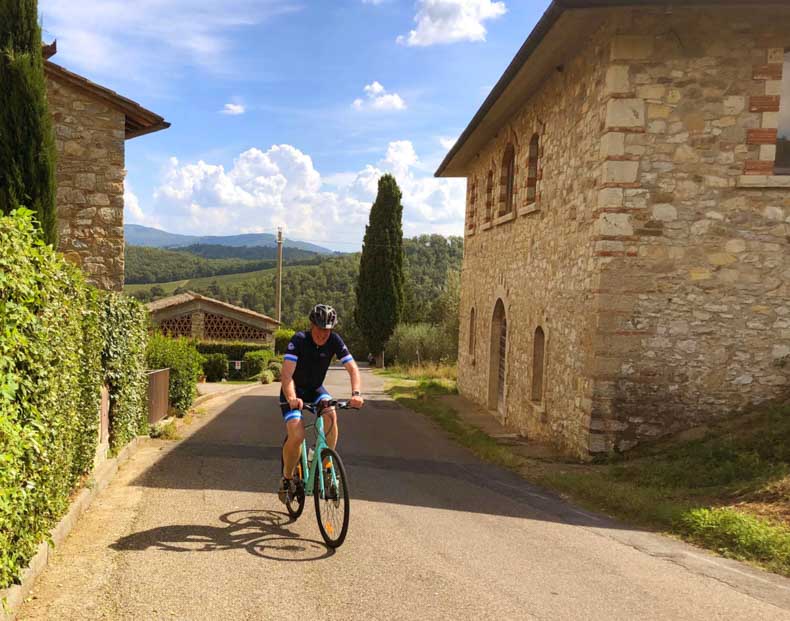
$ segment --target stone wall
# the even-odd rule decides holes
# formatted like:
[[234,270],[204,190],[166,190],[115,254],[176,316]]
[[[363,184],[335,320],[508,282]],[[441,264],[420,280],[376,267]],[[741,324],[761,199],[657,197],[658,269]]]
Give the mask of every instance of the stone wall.
[[53,115],[58,159],[57,165],[59,248],[69,260],[82,267],[93,284],[108,290],[122,290],[124,267],[123,203],[125,115],[78,88],[60,82],[50,77],[47,84],[50,110]]
[[[600,156],[601,126],[604,120],[603,86],[609,54],[608,35],[603,31],[593,35],[584,50],[560,72],[553,73],[541,89],[472,163],[467,185],[469,195],[462,280],[459,367],[459,391],[465,396],[495,411],[497,394],[490,400],[491,382],[497,382],[497,361],[492,359],[492,345],[497,345],[499,335],[491,335],[496,300],[504,302],[507,327],[505,407],[502,413],[508,425],[524,435],[553,441],[571,452],[586,452],[588,423],[592,396],[591,357],[595,320],[593,313],[592,226],[602,161]],[[508,144],[514,145],[516,156],[514,210],[498,216],[506,183],[502,177],[503,157]],[[532,399],[534,333],[540,327],[545,335],[543,398]],[[529,144],[536,133],[539,137],[536,200],[530,204],[528,197]],[[474,351],[470,351],[471,312],[474,308]],[[486,187],[489,171],[493,171],[494,186],[489,194]],[[491,198],[490,219],[486,215],[486,198]]]
[[[496,354],[498,336],[491,333],[496,300],[503,300],[508,325],[504,419],[513,429],[580,454],[629,449],[639,442],[737,412],[756,403],[790,398],[790,177],[771,177],[782,71],[779,60],[790,41],[790,9],[776,7],[758,9],[616,9],[575,60],[550,77],[470,165],[461,305],[459,388],[464,395],[496,411]],[[545,331],[544,394],[539,401],[532,395],[534,334],[539,326]],[[509,142],[516,148],[515,210],[499,212],[507,193],[502,171]],[[527,204],[528,145],[534,133],[540,137],[536,203]],[[488,191],[489,170],[494,186]]]
[[599,317],[595,346],[595,381],[590,450],[628,449],[643,440],[733,413],[759,402],[790,397],[790,365],[782,366],[790,351],[790,179],[770,177],[774,161],[779,89],[784,48],[790,45],[790,10],[776,7],[758,9],[621,10],[617,15],[606,84],[607,114],[601,154],[605,157],[595,243],[597,282],[595,308]]

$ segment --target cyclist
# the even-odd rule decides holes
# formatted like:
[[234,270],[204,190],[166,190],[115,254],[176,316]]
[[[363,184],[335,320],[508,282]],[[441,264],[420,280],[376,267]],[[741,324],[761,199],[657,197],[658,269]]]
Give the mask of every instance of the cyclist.
[[337,313],[330,305],[318,304],[310,311],[309,318],[311,326],[308,331],[296,333],[288,344],[282,368],[281,381],[280,404],[288,436],[283,448],[283,474],[278,496],[281,502],[285,503],[288,497],[294,493],[293,474],[300,457],[300,452],[305,436],[305,431],[302,419],[302,410],[306,401],[317,404],[324,420],[326,441],[329,447],[335,448],[338,437],[337,415],[335,408],[320,404],[333,399],[322,385],[333,357],[337,357],[349,373],[352,392],[350,407],[361,408],[364,402],[361,393],[361,378],[357,365],[342,339],[333,329],[337,323]]

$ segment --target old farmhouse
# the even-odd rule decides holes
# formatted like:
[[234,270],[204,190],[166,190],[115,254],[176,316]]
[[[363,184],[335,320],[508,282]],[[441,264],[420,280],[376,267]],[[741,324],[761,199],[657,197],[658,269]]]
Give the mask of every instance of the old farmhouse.
[[438,176],[467,178],[468,189],[462,286],[459,382],[461,394],[496,412],[508,425],[526,436],[550,441],[577,456],[631,448],[641,442],[790,395],[790,141],[790,5],[785,1],[649,1],[560,0],[554,1],[437,171]]
[[82,267],[93,284],[107,290],[122,291],[124,279],[124,233],[123,229],[125,158],[125,140],[167,128],[169,124],[160,116],[124,97],[81,76],[67,70],[49,60],[57,51],[54,43],[44,47],[48,102],[53,118],[57,155],[56,169],[59,249],[72,262]]
[[242,341],[248,343],[274,344],[274,332],[280,325],[277,320],[262,314],[189,291],[152,302],[147,305],[153,326],[157,327],[163,334],[174,337],[187,337],[199,340],[218,341]]

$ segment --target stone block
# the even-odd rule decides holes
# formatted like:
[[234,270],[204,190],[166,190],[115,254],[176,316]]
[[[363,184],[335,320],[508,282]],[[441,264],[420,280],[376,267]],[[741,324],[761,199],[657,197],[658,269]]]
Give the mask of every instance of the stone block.
[[637,181],[639,169],[639,162],[631,161],[605,161],[603,167],[603,183],[612,183],[629,184]]
[[660,84],[654,84],[650,85],[645,85],[638,88],[636,92],[637,97],[646,100],[663,100],[667,93],[667,87]]
[[97,206],[108,206],[110,203],[109,198],[106,194],[102,193],[91,193],[88,197],[89,204]]
[[76,187],[81,189],[88,190],[94,190],[96,186],[96,173],[79,173],[75,175],[75,183]]
[[607,69],[605,85],[605,94],[620,94],[630,92],[631,88],[629,73],[631,68],[627,65],[612,65]]
[[69,140],[64,143],[64,151],[65,155],[75,157],[80,157],[84,156],[85,152],[85,148],[78,142],[73,140]]
[[781,96],[782,80],[769,80],[765,82],[765,95]]
[[623,34],[615,36],[612,41],[610,56],[611,60],[642,60],[650,58],[654,49],[654,36],[632,35]]
[[620,188],[605,188],[598,191],[598,208],[604,209],[609,208],[618,208],[623,206],[623,190]]
[[728,115],[739,115],[746,109],[746,100],[744,96],[733,95],[725,97],[723,101],[724,113]]
[[677,210],[672,204],[657,204],[652,207],[652,218],[657,221],[664,222],[671,222],[677,220]]
[[631,215],[622,213],[603,213],[597,219],[595,225],[595,234],[601,236],[610,237],[631,236],[634,232],[633,226],[631,222]]
[[625,155],[625,134],[618,132],[607,132],[603,137],[601,143],[601,157],[605,159],[609,157],[615,157]]
[[606,124],[607,128],[637,128],[644,127],[645,123],[645,102],[640,99],[611,99],[607,105]]
[[764,128],[770,128],[777,129],[779,125],[779,112],[765,112],[762,114],[761,127]]

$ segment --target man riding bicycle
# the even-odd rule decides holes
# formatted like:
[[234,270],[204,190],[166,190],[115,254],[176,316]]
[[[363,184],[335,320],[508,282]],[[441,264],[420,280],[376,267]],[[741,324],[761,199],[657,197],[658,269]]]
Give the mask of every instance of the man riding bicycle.
[[336,357],[344,365],[350,376],[352,395],[349,405],[355,408],[361,408],[364,402],[361,396],[361,379],[358,367],[341,337],[333,331],[337,321],[336,311],[328,305],[318,304],[311,311],[309,317],[311,326],[309,331],[297,332],[288,344],[282,368],[281,381],[280,404],[288,436],[282,451],[284,467],[278,497],[283,504],[295,491],[293,475],[300,456],[300,452],[305,436],[305,429],[302,420],[302,411],[305,402],[318,404],[317,411],[323,415],[327,445],[332,449],[336,447],[338,436],[337,414],[335,408],[321,404],[333,400],[323,385],[332,358]]

